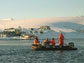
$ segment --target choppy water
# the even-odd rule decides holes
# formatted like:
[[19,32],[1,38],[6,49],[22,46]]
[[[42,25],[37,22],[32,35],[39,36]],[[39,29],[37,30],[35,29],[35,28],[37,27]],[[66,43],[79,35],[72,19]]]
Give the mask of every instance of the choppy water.
[[84,40],[65,40],[66,45],[68,42],[74,42],[76,47],[78,48],[78,50],[70,51],[32,51],[31,44],[34,42],[31,40],[0,40],[0,63],[84,63]]

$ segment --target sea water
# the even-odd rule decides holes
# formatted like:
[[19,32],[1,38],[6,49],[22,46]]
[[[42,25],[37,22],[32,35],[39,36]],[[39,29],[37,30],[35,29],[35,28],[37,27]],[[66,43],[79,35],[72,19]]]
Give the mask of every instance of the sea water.
[[[72,39],[74,40],[70,39],[69,40],[65,40],[65,45],[69,43],[70,42],[74,42],[76,48],[77,46],[78,50],[68,51],[63,51],[59,50],[57,51],[58,50],[50,51],[33,51],[31,47],[32,43],[33,45],[33,40],[0,40],[0,63],[84,63],[84,40],[82,39]],[[43,41],[44,40],[40,40],[42,44]],[[58,44],[58,39],[57,41],[56,39],[57,43],[55,44]]]

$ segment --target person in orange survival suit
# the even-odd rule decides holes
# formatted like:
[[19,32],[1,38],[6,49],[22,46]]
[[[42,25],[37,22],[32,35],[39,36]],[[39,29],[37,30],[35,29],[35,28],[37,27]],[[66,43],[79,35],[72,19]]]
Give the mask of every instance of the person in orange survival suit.
[[47,37],[44,41],[44,45],[47,46],[48,45],[49,47],[50,42],[48,38]]
[[64,46],[64,37],[62,33],[63,32],[60,32],[59,39],[59,46]]
[[52,46],[55,47],[56,42],[54,37],[53,39],[52,37]]
[[36,46],[38,42],[39,43],[38,37],[35,37],[34,42],[34,43]]

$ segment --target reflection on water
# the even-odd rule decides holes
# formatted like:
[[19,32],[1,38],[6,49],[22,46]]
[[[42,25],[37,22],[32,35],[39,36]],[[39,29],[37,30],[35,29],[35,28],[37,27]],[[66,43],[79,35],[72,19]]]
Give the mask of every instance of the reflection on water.
[[53,51],[32,51],[31,44],[34,42],[31,40],[0,40],[0,63],[84,63],[84,41],[83,43],[84,40],[65,40],[65,43],[68,44],[70,42],[74,42],[76,47],[78,48],[78,50],[70,51],[60,51],[62,50],[56,51],[57,50]]

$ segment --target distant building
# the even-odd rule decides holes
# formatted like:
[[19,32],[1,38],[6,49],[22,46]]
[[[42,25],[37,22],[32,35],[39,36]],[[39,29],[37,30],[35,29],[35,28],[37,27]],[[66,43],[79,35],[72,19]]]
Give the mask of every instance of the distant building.
[[5,34],[0,34],[0,37],[7,37],[7,35]]
[[45,30],[50,30],[51,29],[50,26],[40,26],[40,28],[29,28],[30,32],[30,34],[43,34]]
[[40,29],[45,30],[50,30],[50,26],[40,26]]
[[4,31],[0,33],[0,36],[3,37],[7,37],[16,36],[20,36],[22,32],[21,31],[21,30],[13,28],[8,28],[10,29],[4,29]]
[[4,29],[4,32],[15,32],[16,29],[14,28],[10,28],[8,29]]
[[30,34],[38,33],[38,29],[36,28],[31,28],[27,29],[30,31]]

